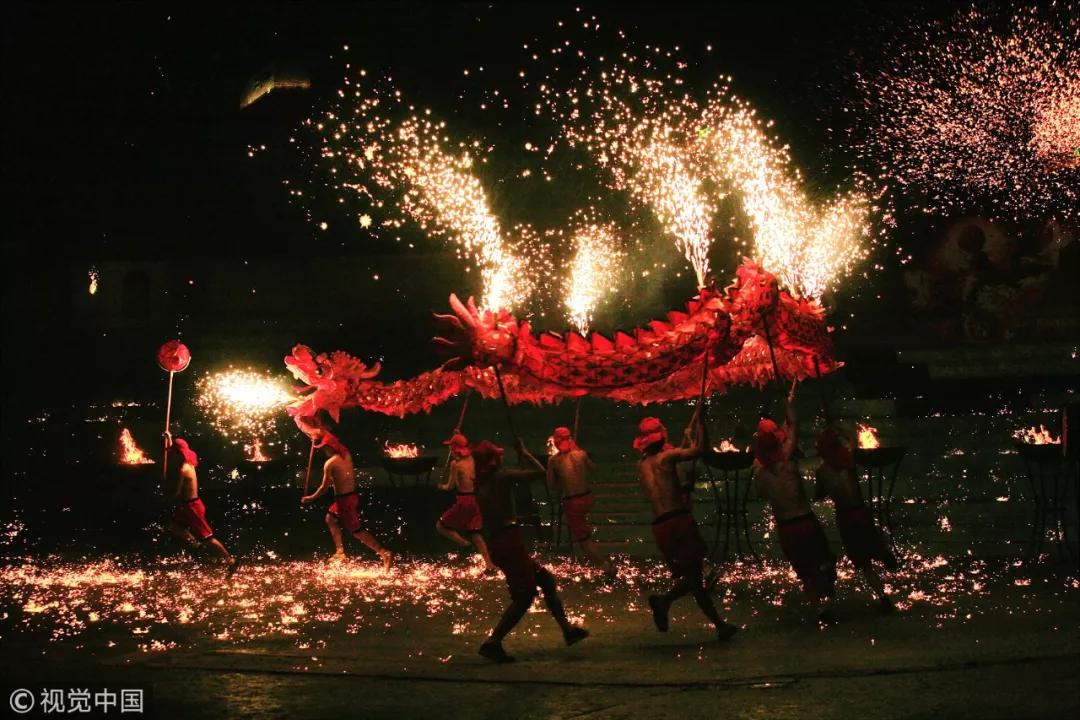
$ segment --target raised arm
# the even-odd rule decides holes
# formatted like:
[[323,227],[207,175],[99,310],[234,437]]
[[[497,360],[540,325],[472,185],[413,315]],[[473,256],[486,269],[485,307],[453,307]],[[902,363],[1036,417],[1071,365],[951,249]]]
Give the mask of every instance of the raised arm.
[[556,481],[557,483],[557,478],[555,470],[555,465],[552,461],[552,457],[549,457],[546,469],[546,484],[550,493],[555,493],[557,490]]
[[796,381],[793,381],[790,391],[786,399],[785,415],[786,419],[785,436],[784,448],[783,449],[785,457],[790,457],[792,453],[797,445],[797,429],[798,425],[794,402],[796,385]]
[[704,452],[706,447],[704,423],[695,421],[697,426],[688,427],[684,432],[684,441],[689,443],[687,447],[674,448],[663,452],[662,462],[676,463],[694,459],[700,457]]
[[437,485],[438,490],[448,491],[457,486],[458,482],[458,476],[459,468],[457,464],[451,461],[449,472],[446,475],[445,481]]
[[518,438],[516,448],[517,451],[519,464],[521,464],[522,459],[526,459],[530,461],[533,466],[543,473],[547,472],[546,467],[530,452],[526,448],[521,438]]
[[324,468],[322,481],[317,489],[312,493],[302,498],[300,503],[305,504],[310,503],[323,494],[332,484],[332,479],[331,462],[324,463]]

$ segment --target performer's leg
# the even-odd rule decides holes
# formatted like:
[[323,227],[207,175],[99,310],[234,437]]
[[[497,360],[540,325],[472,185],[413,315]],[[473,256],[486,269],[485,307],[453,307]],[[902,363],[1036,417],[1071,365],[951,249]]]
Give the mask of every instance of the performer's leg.
[[365,530],[361,529],[352,533],[354,537],[379,556],[385,569],[389,569],[392,563],[392,553],[381,546],[372,534]]
[[172,521],[169,526],[169,531],[176,536],[183,540],[191,546],[195,548],[201,547],[201,545],[196,539],[189,529],[175,521]]
[[453,529],[446,527],[441,520],[438,520],[435,526],[437,531],[460,547],[467,547],[470,543],[460,533]]
[[588,630],[571,624],[566,615],[564,607],[558,593],[555,578],[546,568],[537,565],[535,575],[539,586],[542,592],[546,606],[559,625],[563,633],[564,640],[567,645],[572,645],[586,638],[589,634]]
[[211,549],[215,553],[223,560],[228,563],[234,562],[231,555],[221,542],[215,537],[209,537],[205,542]]
[[500,643],[515,627],[532,605],[535,595],[521,593],[511,595],[511,602],[492,631],[487,642],[494,643]]
[[339,524],[334,515],[327,513],[325,517],[325,521],[332,538],[335,548],[335,552],[334,557],[339,559],[345,556],[341,529]]
[[538,565],[535,574],[538,585],[541,589],[546,607],[555,619],[564,633],[571,627],[565,613],[564,607],[558,595],[555,579],[547,569]]
[[597,543],[589,537],[579,542],[579,544],[582,550],[596,566],[601,567],[605,572],[611,574],[614,570],[614,565],[611,559],[601,551]]
[[535,595],[531,593],[511,593],[511,602],[504,611],[503,614],[488,638],[480,647],[479,654],[484,657],[497,662],[510,662],[515,659],[506,653],[502,645],[502,641],[520,621],[532,605]]
[[881,610],[886,613],[891,612],[894,608],[893,604],[885,589],[883,580],[871,561],[864,566],[857,568],[864,581],[879,602]]
[[702,577],[697,575],[691,583],[691,593],[700,609],[714,625],[721,639],[728,639],[738,631],[738,627],[724,621],[719,615],[716,609],[711,595]]
[[471,534],[472,542],[481,556],[484,562],[486,571],[493,571],[497,570],[491,559],[487,545],[480,532],[475,532]]

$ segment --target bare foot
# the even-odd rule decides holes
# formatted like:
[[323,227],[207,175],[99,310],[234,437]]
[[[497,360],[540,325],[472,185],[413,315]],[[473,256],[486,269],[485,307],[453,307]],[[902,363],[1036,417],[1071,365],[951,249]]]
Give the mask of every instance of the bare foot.
[[384,550],[379,554],[382,561],[383,569],[388,572],[393,562],[393,555],[389,550]]
[[329,563],[340,563],[346,560],[346,554],[342,551],[338,551],[333,554],[329,559]]

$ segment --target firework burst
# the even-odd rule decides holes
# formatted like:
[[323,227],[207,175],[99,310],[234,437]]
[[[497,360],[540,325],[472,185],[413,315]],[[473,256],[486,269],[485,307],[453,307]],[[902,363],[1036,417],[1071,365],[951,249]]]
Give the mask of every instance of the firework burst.
[[[810,197],[785,145],[770,134],[771,124],[759,119],[751,106],[731,93],[731,77],[722,77],[698,98],[687,92],[683,71],[689,66],[674,53],[648,47],[641,57],[622,52],[616,62],[577,51],[582,66],[567,89],[548,76],[539,87],[547,111],[562,124],[562,134],[571,146],[584,149],[605,172],[613,189],[624,191],[649,208],[693,268],[700,286],[709,272],[709,252],[714,239],[726,233],[739,254],[751,255],[800,296],[817,297],[834,286],[867,256],[874,230],[871,219],[888,215],[877,205],[863,177],[855,178],[856,189],[837,193],[817,203]],[[725,229],[717,216],[721,206],[739,210],[751,237],[747,243]],[[726,226],[734,229],[737,217],[730,217]]]
[[[401,93],[374,83],[362,90],[349,82],[339,96],[342,103],[319,120],[308,123],[321,136],[321,155],[328,164],[336,191],[364,196],[379,209],[385,208],[388,197],[403,216],[385,220],[383,225],[394,228],[409,220],[426,233],[453,243],[460,257],[470,260],[480,272],[482,285],[478,304],[485,309],[512,308],[529,299],[536,287],[513,246],[528,243],[530,232],[517,232],[513,242],[492,210],[489,199],[476,169],[485,163],[487,147],[478,141],[451,141],[445,122],[432,120],[430,111],[419,112],[404,102]],[[371,216],[363,214],[360,222],[364,228],[373,224]]]
[[1074,218],[1080,206],[1080,75],[1080,8],[1068,2],[1017,9],[1012,15],[992,14],[972,7],[946,22],[914,28],[903,42],[882,52],[883,66],[856,77],[862,100],[855,114],[863,119],[853,142],[862,158],[883,177],[919,190],[926,211],[943,213],[969,210],[975,202],[994,217],[1016,220],[1053,214]]
[[591,224],[578,227],[575,238],[576,253],[572,262],[565,297],[565,306],[571,323],[583,335],[588,332],[593,313],[597,306],[615,288],[615,274],[622,256],[613,228],[608,225]]
[[246,438],[269,435],[273,430],[277,418],[283,411],[286,405],[295,399],[275,380],[268,374],[249,370],[231,369],[227,371],[207,375],[199,379],[196,384],[197,394],[196,405],[206,413],[212,424],[226,437],[240,436]]

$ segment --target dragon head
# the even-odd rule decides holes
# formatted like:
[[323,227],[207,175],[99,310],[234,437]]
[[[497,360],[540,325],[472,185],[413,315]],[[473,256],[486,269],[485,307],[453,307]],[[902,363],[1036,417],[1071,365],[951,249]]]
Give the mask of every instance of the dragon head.
[[449,300],[453,315],[436,314],[435,318],[441,325],[440,334],[433,339],[434,345],[452,357],[443,367],[458,369],[467,365],[494,366],[513,361],[516,354],[518,338],[522,332],[528,334],[528,323],[519,323],[509,312],[502,310],[496,312],[479,310],[471,297],[464,304],[455,294],[451,294]]
[[314,355],[308,346],[296,345],[289,356],[284,357],[285,365],[292,375],[306,385],[295,389],[302,396],[288,408],[289,414],[295,418],[303,431],[302,419],[314,417],[323,410],[337,422],[340,418],[340,412],[348,397],[355,394],[360,387],[379,374],[381,367],[378,362],[370,368],[358,359],[342,351],[336,351],[328,355],[324,354]]

